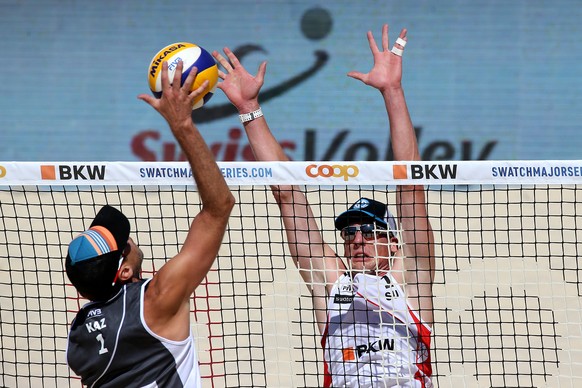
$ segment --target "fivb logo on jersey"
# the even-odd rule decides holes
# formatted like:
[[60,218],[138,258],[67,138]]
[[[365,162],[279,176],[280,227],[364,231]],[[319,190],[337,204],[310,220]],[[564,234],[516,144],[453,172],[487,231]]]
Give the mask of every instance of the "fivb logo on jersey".
[[84,165],[76,164],[63,164],[59,165],[40,165],[41,173],[41,178],[44,180],[65,180],[69,181],[76,180],[105,180],[106,166],[103,164],[97,164],[93,165],[89,164]]

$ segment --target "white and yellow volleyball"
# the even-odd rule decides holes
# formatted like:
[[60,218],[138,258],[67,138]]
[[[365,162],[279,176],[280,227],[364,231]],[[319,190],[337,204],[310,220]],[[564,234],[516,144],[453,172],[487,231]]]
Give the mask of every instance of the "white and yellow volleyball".
[[214,59],[210,53],[201,47],[195,44],[184,42],[178,42],[167,46],[160,50],[151,60],[148,71],[148,80],[149,86],[154,96],[159,99],[162,95],[162,85],[161,78],[163,61],[167,61],[168,65],[168,76],[171,83],[178,64],[180,60],[184,63],[181,84],[183,84],[193,67],[197,67],[198,71],[191,90],[194,90],[201,86],[206,79],[210,82],[204,92],[193,102],[193,110],[201,107],[208,102],[213,95],[215,91],[218,80],[218,68]]

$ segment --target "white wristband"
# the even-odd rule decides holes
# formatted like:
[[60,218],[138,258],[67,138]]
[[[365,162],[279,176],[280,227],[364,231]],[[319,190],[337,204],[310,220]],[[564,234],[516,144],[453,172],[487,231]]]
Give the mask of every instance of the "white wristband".
[[254,111],[249,113],[241,114],[239,116],[241,123],[245,123],[253,120],[263,116],[263,113],[260,107],[258,109]]

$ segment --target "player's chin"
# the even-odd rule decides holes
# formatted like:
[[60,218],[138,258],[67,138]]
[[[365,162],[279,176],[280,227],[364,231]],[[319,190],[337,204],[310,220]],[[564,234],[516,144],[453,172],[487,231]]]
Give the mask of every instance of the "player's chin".
[[374,257],[372,257],[365,255],[359,255],[351,257],[350,258],[351,264],[354,269],[365,269],[369,267],[370,265],[374,265],[375,261]]

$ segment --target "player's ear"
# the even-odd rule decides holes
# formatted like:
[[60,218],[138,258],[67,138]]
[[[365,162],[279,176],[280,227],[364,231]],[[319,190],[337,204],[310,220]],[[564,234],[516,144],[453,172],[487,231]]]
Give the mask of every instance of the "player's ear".
[[134,274],[133,269],[129,263],[127,263],[125,259],[119,270],[119,274],[118,279],[123,283],[127,282],[128,280],[132,278]]
[[399,249],[399,241],[397,237],[391,236],[390,239],[390,251],[392,255],[396,254],[396,253]]

